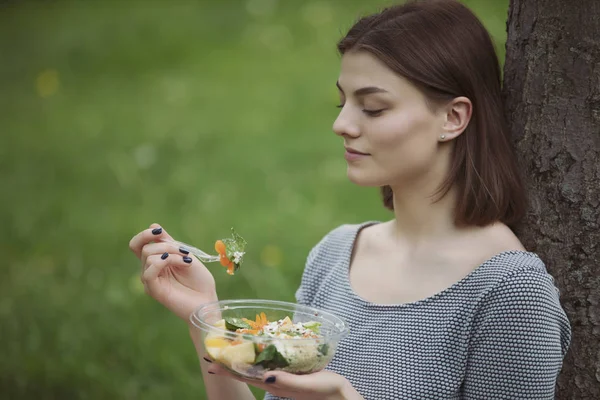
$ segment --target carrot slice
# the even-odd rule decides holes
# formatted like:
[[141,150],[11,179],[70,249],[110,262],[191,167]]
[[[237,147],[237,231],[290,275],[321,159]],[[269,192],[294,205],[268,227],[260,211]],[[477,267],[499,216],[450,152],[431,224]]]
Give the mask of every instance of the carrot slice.
[[215,243],[215,249],[219,255],[223,255],[226,254],[226,246],[222,240],[217,240]]
[[264,326],[268,324],[268,321],[265,313],[263,312],[261,312],[260,317],[261,317],[260,322],[261,326]]
[[259,313],[261,314],[256,314],[256,320],[254,321],[244,318],[243,317],[243,321],[249,324],[252,328],[252,329],[259,330],[269,323],[266,314],[263,312]]
[[227,257],[225,254],[220,254],[220,262],[222,266],[227,267],[231,264],[231,262]]

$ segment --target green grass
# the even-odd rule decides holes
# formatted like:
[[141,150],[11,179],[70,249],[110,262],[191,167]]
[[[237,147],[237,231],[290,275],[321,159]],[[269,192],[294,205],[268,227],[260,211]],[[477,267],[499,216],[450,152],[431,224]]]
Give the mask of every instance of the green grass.
[[[153,222],[159,222],[176,238],[210,250],[215,239],[228,235],[232,225],[249,241],[249,253],[242,272],[230,278],[220,266],[213,266],[221,298],[267,298],[293,301],[308,250],[328,231],[340,224],[390,217],[381,207],[377,190],[354,187],[346,179],[340,141],[331,131],[337,97],[334,84],[339,70],[335,42],[359,14],[376,10],[383,1],[190,1],[12,1],[0,7],[0,117],[2,133],[0,159],[3,277],[0,284],[0,394],[9,399],[203,399],[204,394],[197,361],[183,323],[149,298],[141,290],[137,260],[126,248],[130,237]],[[490,27],[502,56],[507,0],[467,1]],[[273,3],[277,7],[266,13],[249,12]]]

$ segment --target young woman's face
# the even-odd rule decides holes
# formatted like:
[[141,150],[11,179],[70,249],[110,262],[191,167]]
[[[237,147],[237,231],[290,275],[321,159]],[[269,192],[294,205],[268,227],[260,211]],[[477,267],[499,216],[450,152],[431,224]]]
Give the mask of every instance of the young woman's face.
[[333,126],[334,132],[343,138],[346,149],[347,171],[349,179],[356,184],[367,186],[384,186],[401,187],[407,184],[418,184],[424,180],[438,179],[444,168],[440,168],[440,160],[436,156],[439,150],[439,140],[446,117],[444,111],[434,112],[428,107],[425,96],[407,80],[396,74],[369,52],[347,52],[342,58],[341,71],[338,82],[342,109]]

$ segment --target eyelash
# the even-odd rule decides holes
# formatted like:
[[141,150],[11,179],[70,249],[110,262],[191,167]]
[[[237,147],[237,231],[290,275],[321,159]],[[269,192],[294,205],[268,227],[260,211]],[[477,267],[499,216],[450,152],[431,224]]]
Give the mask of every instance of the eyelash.
[[[364,109],[362,110],[367,116],[372,117],[376,117],[380,115],[385,109],[373,110],[368,110]],[[335,106],[338,108],[343,108],[344,104],[342,104]]]

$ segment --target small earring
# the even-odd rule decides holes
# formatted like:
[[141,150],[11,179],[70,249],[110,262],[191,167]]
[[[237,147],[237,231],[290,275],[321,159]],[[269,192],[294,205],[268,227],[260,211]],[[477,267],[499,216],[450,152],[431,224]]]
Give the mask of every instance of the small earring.
[[440,134],[440,139],[443,140],[447,137],[443,134],[441,136]]

